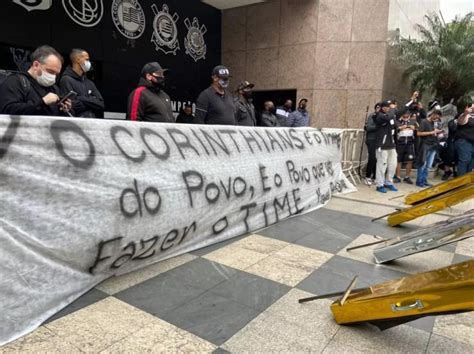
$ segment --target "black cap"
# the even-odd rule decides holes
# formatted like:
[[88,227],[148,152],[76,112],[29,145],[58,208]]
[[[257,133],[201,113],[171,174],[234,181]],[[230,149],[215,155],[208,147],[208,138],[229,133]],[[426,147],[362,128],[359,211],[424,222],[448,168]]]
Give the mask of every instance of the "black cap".
[[220,65],[215,67],[214,67],[212,71],[212,76],[216,75],[217,76],[223,78],[231,77],[230,72],[228,68],[222,65]]
[[251,89],[254,88],[255,85],[254,84],[249,82],[250,81],[244,81],[240,83],[237,88],[239,90],[243,90],[249,88]]
[[384,107],[389,107],[392,103],[392,101],[390,100],[385,100],[381,102],[380,106],[381,108]]
[[163,69],[159,63],[157,62],[151,62],[144,65],[141,72],[142,75],[155,73],[158,72],[164,72],[169,70],[167,69]]

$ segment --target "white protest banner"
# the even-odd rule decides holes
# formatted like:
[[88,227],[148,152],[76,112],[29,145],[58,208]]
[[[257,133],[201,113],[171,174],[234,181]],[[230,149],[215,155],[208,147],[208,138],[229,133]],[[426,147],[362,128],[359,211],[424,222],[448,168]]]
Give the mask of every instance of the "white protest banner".
[[0,344],[6,343],[33,330],[45,320],[108,277],[126,272],[218,242],[266,227],[288,217],[307,212],[325,205],[333,194],[355,190],[341,172],[340,153],[341,131],[306,128],[282,129],[142,123],[99,120],[0,116],[0,329]]

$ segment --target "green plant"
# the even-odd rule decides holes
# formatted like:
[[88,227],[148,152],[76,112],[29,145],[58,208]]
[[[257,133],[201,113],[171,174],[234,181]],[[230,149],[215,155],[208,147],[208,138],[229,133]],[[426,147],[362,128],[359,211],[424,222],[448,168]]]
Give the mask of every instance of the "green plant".
[[425,92],[431,93],[447,102],[452,98],[457,100],[466,96],[471,96],[474,91],[474,13],[471,12],[463,17],[457,17],[453,22],[446,24],[441,16],[435,13],[425,16],[427,26],[418,24],[416,28],[420,35],[420,39],[402,38],[394,44],[397,53],[395,60],[406,69],[403,74],[410,79],[413,88]]

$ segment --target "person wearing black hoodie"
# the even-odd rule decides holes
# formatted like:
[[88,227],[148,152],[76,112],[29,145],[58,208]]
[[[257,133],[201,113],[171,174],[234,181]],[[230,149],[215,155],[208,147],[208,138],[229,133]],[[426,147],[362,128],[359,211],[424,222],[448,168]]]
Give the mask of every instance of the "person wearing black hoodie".
[[127,119],[134,121],[141,121],[167,123],[175,123],[170,97],[164,92],[165,80],[164,74],[166,70],[162,68],[160,64],[156,62],[152,62],[144,65],[141,73],[142,75],[139,81],[138,86],[130,95],[128,101]]
[[393,182],[393,176],[394,176],[397,164],[397,155],[395,143],[396,141],[395,108],[390,100],[386,100],[381,103],[381,111],[377,113],[374,119],[377,126],[376,139],[376,157],[377,161],[376,166],[376,190],[382,193],[386,193],[388,189],[395,192],[398,191]]
[[67,95],[71,90],[78,94],[72,99],[74,114],[76,117],[91,118],[99,118],[103,117],[104,107],[104,101],[96,86],[86,75],[92,68],[88,52],[82,49],[73,49],[70,54],[71,66],[68,66],[62,76],[59,84],[62,95]]

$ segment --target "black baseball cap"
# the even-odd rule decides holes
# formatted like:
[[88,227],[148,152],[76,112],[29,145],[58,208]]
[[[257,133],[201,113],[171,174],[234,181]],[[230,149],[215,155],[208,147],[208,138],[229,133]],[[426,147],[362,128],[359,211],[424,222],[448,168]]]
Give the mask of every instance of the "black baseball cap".
[[155,73],[158,72],[165,72],[169,70],[167,69],[163,69],[159,63],[157,62],[151,62],[144,65],[141,72],[142,75]]
[[225,66],[221,65],[217,65],[219,66],[214,67],[212,71],[212,76],[216,75],[217,76],[222,78],[226,78],[231,77],[229,69]]
[[381,108],[384,107],[389,107],[392,103],[392,101],[390,100],[385,100],[381,102],[380,106]]
[[249,88],[251,89],[254,88],[255,85],[254,84],[249,82],[250,81],[244,81],[240,83],[237,88],[239,90],[243,90]]

